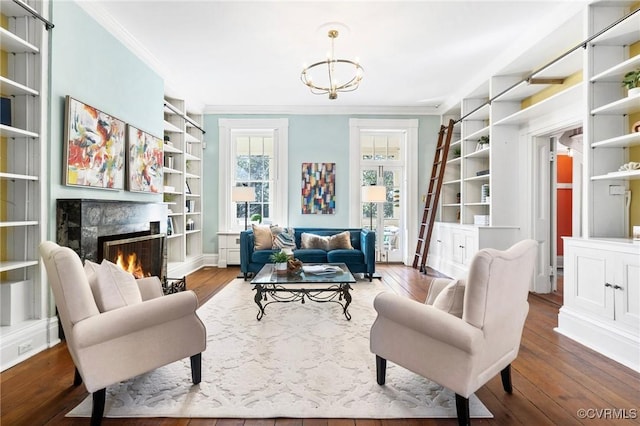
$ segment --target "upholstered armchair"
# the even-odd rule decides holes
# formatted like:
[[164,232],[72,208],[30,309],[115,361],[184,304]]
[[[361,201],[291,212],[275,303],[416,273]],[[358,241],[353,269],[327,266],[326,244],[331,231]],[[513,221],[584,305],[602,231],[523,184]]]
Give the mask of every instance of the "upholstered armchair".
[[[159,279],[155,277],[136,280],[128,273],[128,278],[133,280],[133,287],[121,273],[111,268],[113,264],[83,265],[78,255],[69,248],[60,246],[52,242],[44,242],[39,247],[46,269],[49,283],[52,289],[69,352],[76,367],[74,385],[84,382],[87,390],[93,394],[92,425],[99,425],[103,416],[107,386],[120,382],[178,360],[190,357],[193,384],[201,381],[201,353],[206,348],[206,329],[196,313],[198,302],[194,291],[188,291],[164,296]],[[108,294],[98,294],[107,290],[109,285],[114,286]]]
[[461,425],[469,424],[469,396],[500,372],[505,392],[512,393],[510,366],[518,354],[523,329],[528,310],[527,296],[533,274],[538,244],[532,240],[524,240],[505,251],[482,249],[473,257],[466,280],[437,279],[432,283],[426,302],[422,303],[389,293],[380,293],[373,302],[378,315],[370,332],[370,349],[376,356],[377,383],[384,386],[387,360],[429,379],[455,392],[458,420]]

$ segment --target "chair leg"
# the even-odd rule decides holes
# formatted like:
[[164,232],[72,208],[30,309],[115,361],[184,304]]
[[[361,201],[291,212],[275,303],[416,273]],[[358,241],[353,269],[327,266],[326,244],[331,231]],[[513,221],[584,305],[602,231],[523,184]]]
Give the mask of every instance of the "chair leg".
[[190,357],[191,365],[192,378],[193,384],[197,384],[201,382],[201,353],[196,354]]
[[75,386],[79,386],[82,382],[82,378],[77,368],[75,368],[73,385]]
[[386,374],[386,364],[387,360],[377,355],[376,356],[376,366],[377,378],[377,382],[380,386],[385,384]]
[[456,408],[458,420],[458,426],[470,426],[469,402],[468,398],[463,397],[457,394],[456,395]]
[[513,388],[512,390],[511,371],[511,366],[510,364],[502,370],[501,371],[501,376],[503,387],[506,393],[512,394]]
[[103,388],[93,393],[93,404],[90,425],[93,426],[100,426],[103,418],[105,404],[106,394],[106,388]]

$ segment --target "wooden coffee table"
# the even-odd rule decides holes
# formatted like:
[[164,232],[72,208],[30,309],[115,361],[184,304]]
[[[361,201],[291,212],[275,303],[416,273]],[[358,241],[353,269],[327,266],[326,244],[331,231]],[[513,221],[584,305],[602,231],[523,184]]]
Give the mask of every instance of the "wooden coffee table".
[[304,304],[306,300],[322,303],[332,302],[340,305],[347,320],[352,319],[347,309],[353,298],[349,292],[353,288],[349,285],[357,282],[344,263],[328,263],[323,265],[337,266],[341,271],[330,275],[317,274],[309,274],[302,272],[296,275],[280,275],[275,272],[273,263],[263,265],[263,267],[251,282],[256,292],[254,299],[259,308],[256,320],[261,320],[265,313],[266,306],[273,303],[279,303],[300,302]]

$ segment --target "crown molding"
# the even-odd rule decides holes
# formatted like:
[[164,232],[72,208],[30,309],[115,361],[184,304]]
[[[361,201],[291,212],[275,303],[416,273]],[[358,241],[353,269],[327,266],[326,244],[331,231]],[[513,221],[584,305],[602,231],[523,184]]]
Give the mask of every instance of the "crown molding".
[[276,114],[281,115],[285,114],[290,115],[441,115],[442,111],[437,107],[384,106],[351,106],[347,105],[335,106],[324,105],[322,106],[303,106],[305,105],[279,106],[231,105],[206,105],[203,109],[203,114],[250,114],[254,115],[259,114],[272,115]]
[[169,70],[147,49],[110,14],[106,10],[104,7],[97,2],[87,1],[80,1],[76,3],[109,33],[115,37],[137,56],[142,59],[156,72],[164,77],[169,74]]

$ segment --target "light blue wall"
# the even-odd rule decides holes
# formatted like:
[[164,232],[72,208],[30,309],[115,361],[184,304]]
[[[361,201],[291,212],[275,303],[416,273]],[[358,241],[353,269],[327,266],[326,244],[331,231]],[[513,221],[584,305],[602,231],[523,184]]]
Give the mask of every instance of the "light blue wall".
[[51,16],[56,28],[51,30],[50,61],[51,78],[50,83],[50,97],[51,101],[49,153],[50,235],[55,225],[55,200],[59,198],[79,198],[132,200],[156,202],[162,201],[162,196],[118,191],[63,186],[64,136],[65,99],[67,95],[101,110],[150,133],[162,137],[163,133],[163,108],[164,86],[163,79],[84,11],[77,3],[69,1],[51,1]]
[[[419,119],[418,139],[419,143],[418,161],[419,165],[419,182],[420,194],[425,192],[430,174],[440,122],[440,116],[366,116],[344,115],[280,115],[276,116],[262,115],[205,115],[204,122],[206,148],[204,152],[203,193],[203,235],[204,253],[218,253],[217,239],[219,207],[218,202],[218,185],[219,137],[218,118],[287,118],[289,122],[289,144],[288,148],[289,168],[288,174],[289,188],[289,226],[346,227],[349,221],[349,209],[359,207],[348,199],[348,178],[351,166],[348,161],[349,153],[349,119],[354,118],[408,119]],[[336,213],[332,215],[301,215],[300,210],[300,180],[301,166],[302,162],[336,162]]]

